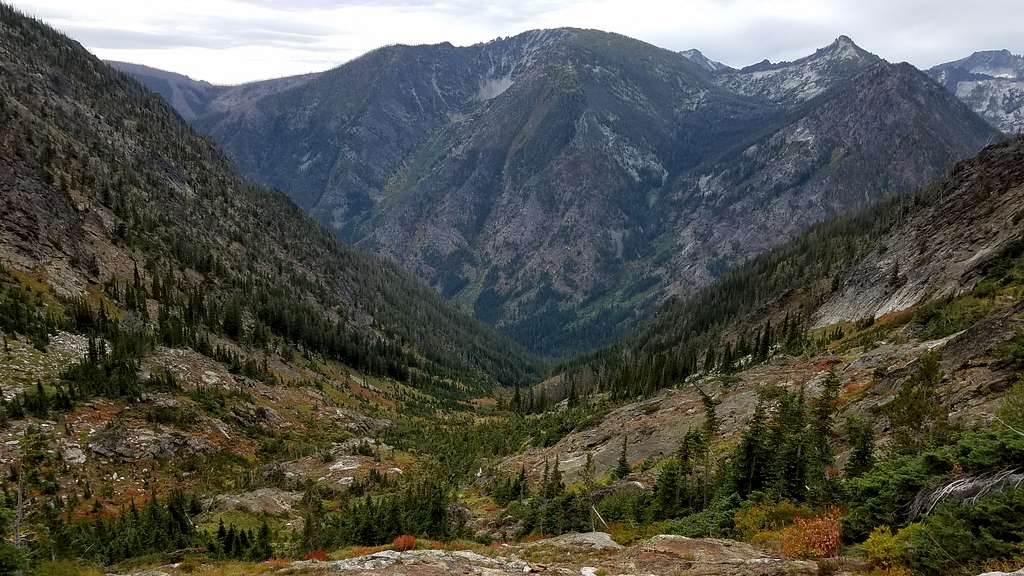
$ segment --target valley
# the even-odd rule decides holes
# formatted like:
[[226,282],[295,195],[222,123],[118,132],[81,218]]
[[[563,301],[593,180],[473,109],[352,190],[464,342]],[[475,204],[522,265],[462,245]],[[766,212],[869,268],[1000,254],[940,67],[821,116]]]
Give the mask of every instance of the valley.
[[617,34],[573,28],[537,30],[474,45],[386,46],[326,72],[226,87],[135,64],[104,61],[43,22],[0,3],[0,574],[175,576],[370,574],[759,575],[935,576],[1014,572],[1024,559],[1024,140],[1014,135],[1014,110],[981,93],[1011,95],[1020,57],[986,52],[924,72],[870,54],[845,36],[801,59],[733,68],[692,51],[672,52]]

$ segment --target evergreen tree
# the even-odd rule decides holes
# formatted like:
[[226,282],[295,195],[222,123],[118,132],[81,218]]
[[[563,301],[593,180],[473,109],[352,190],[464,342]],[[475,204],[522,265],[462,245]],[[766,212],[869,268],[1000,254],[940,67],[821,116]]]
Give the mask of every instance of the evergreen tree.
[[834,370],[830,370],[823,383],[821,394],[812,401],[809,431],[810,437],[808,443],[809,452],[808,467],[808,481],[811,492],[809,496],[814,503],[821,504],[835,497],[834,476],[831,471],[835,463],[834,452],[832,448],[833,420],[837,405],[841,382]]
[[628,477],[631,472],[631,468],[627,458],[627,451],[628,435],[624,434],[620,454],[615,468],[613,473],[613,477],[620,480]]
[[948,418],[948,412],[938,399],[937,387],[943,376],[939,362],[939,354],[935,351],[929,351],[920,360],[917,372],[902,385],[896,396],[886,408],[886,414],[891,424],[893,439],[892,448],[896,454],[915,454],[932,447],[941,445],[948,441],[952,432]]
[[681,483],[679,463],[674,459],[670,458],[665,463],[656,481],[654,497],[654,507],[656,516],[663,519],[673,517],[680,511],[681,495]]
[[736,491],[740,496],[745,498],[753,492],[762,490],[766,486],[772,461],[772,448],[767,444],[768,436],[767,407],[764,398],[759,398],[750,423],[742,435],[732,459],[733,475]]
[[848,477],[857,477],[869,471],[874,466],[874,441],[873,426],[870,420],[852,416],[847,419],[846,424],[847,435],[852,447],[851,453],[845,467],[845,472]]
[[595,466],[591,452],[587,452],[585,464],[581,472],[580,477],[585,492],[588,493],[592,492],[595,486]]

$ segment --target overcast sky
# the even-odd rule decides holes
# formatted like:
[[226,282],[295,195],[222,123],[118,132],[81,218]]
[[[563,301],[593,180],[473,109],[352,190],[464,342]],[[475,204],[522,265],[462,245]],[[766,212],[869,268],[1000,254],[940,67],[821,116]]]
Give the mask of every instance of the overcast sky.
[[572,26],[619,32],[675,51],[696,47],[708,56],[738,67],[768,58],[775,61],[800,57],[846,33],[862,47],[894,62],[905,60],[923,68],[986,49],[1006,48],[1016,53],[1024,52],[1024,0],[679,0],[376,0],[14,0],[15,5],[57,27],[103,58],[140,63],[223,84],[325,70],[380,46],[393,43],[416,44],[444,42],[466,45],[537,28]]

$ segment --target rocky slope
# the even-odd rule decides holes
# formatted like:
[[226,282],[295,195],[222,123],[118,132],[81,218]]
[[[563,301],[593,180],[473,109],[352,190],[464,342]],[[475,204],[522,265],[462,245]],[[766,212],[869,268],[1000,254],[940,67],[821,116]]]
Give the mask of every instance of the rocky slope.
[[[296,344],[321,348],[335,346],[335,356],[358,364],[359,349],[378,349],[365,357],[394,358],[377,367],[433,363],[449,376],[451,368],[472,379],[497,377],[508,357],[508,341],[447,306],[433,292],[393,266],[349,249],[279,194],[248,184],[209,141],[192,131],[158,96],[88,54],[78,45],[5,9],[0,113],[7,127],[0,141],[0,190],[0,256],[5,266],[38,279],[60,295],[71,297],[122,281],[141,285],[162,284],[169,293],[200,290],[214,311],[238,305],[245,333],[265,327]],[[330,341],[345,333],[361,342],[344,352]],[[286,296],[293,307],[285,312],[271,302]],[[333,327],[332,335],[313,336],[316,325]],[[184,295],[164,302],[180,307]],[[433,336],[447,332],[442,342]]]
[[[843,37],[804,59],[780,64],[763,63],[740,71],[722,67],[695,52],[675,53],[618,35],[587,30],[563,29],[531,32],[465,48],[448,45],[385,47],[295,87],[198,117],[194,124],[215,137],[248,174],[287,192],[301,206],[346,238],[402,264],[447,297],[535,350],[564,354],[610,341],[670,295],[689,293],[744,259],[785,240],[817,220],[919,186],[989,141],[994,133],[964,107],[910,68],[888,64]],[[753,226],[754,217],[771,214],[773,227]]]
[[[532,450],[506,462],[511,471],[524,464],[530,473],[538,475],[546,462],[556,458],[567,478],[574,478],[590,453],[599,474],[614,468],[624,434],[630,441],[626,454],[633,463],[670,456],[686,430],[703,422],[702,393],[713,394],[720,402],[721,442],[729,446],[750,419],[760,386],[768,385],[815,394],[830,368],[837,372],[843,383],[843,414],[880,414],[925,352],[938,349],[942,355],[941,401],[952,417],[967,426],[992,421],[1002,393],[1013,383],[1018,366],[997,352],[1019,339],[1024,326],[1020,270],[1024,236],[1020,223],[1024,215],[1024,138],[987,147],[975,158],[958,164],[946,180],[906,202],[889,202],[857,218],[819,228],[733,272],[724,281],[662,309],[649,324],[605,355],[573,367],[544,386],[556,399],[565,395],[564,379],[575,383],[577,390],[607,388],[621,371],[630,390],[651,393],[651,397],[615,408],[597,426],[570,434],[550,448]],[[753,342],[767,321],[778,330],[796,318],[824,340],[811,355],[787,356],[786,336],[781,331],[766,364],[742,357],[736,373],[706,367],[705,352],[745,338]],[[879,436],[885,437],[884,419],[877,419]],[[682,364],[675,380],[663,376],[677,368]],[[666,384],[670,389],[652,394]]]
[[977,52],[963,59],[939,65],[928,70],[928,74],[997,128],[1006,133],[1012,134],[1024,131],[1024,57],[1013,54],[1007,50]]

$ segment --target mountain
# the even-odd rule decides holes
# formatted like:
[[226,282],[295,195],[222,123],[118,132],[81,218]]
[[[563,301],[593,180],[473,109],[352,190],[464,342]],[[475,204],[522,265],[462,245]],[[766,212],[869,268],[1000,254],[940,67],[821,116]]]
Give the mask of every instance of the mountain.
[[96,59],[64,37],[3,7],[2,113],[5,127],[2,149],[0,255],[6,268],[34,277],[62,297],[74,298],[97,291],[108,299],[126,298],[123,282],[134,285],[135,305],[150,311],[143,293],[162,302],[151,315],[184,331],[186,341],[200,345],[208,332],[220,334],[230,322],[234,338],[274,338],[278,346],[294,346],[308,354],[322,354],[366,372],[403,378],[422,373],[435,380],[458,378],[476,386],[529,380],[537,364],[496,332],[451,309],[437,294],[397,268],[346,247],[281,194],[251,184],[241,178],[224,155],[182,121],[160,97]]
[[1007,50],[977,52],[966,58],[936,66],[928,70],[929,75],[956,95],[975,111],[997,128],[1006,133],[1017,133],[1024,130],[1024,57],[1013,54]]
[[680,54],[703,68],[709,72],[730,71],[734,69],[720,62],[707,58],[703,53],[696,49],[690,49],[680,52]]
[[106,61],[108,65],[133,77],[149,89],[159,94],[186,120],[192,120],[206,112],[210,102],[222,91],[221,87],[215,86],[207,82],[194,80],[186,76],[141,65],[116,61]]
[[831,44],[818,50],[813,54],[791,62],[772,63],[766,60],[739,70],[728,70],[717,78],[718,82],[736,92],[759,97],[779,104],[792,104],[810,99],[824,92],[835,84],[851,77],[870,65],[881,62],[880,58],[860,48],[848,36],[840,36]]
[[[489,423],[476,432],[459,428],[463,449],[442,435],[493,406],[492,393],[536,380],[543,365],[510,340],[448,305],[436,292],[395,265],[347,247],[282,194],[247,182],[210,139],[195,132],[162,98],[53,29],[0,2],[0,240],[0,442],[4,463],[3,492],[17,496],[0,498],[0,533],[0,573],[83,575],[101,565],[119,573],[181,553],[218,562],[271,558],[275,547],[284,555],[291,539],[305,510],[303,492],[324,519],[349,489],[386,500],[417,490],[409,509],[428,510],[434,528],[402,530],[441,538],[456,515],[448,506],[453,487],[475,462],[467,445],[485,449]],[[523,435],[504,426],[493,437],[518,446]],[[393,449],[393,444],[423,442],[416,448]]]
[[[810,575],[875,564],[892,573],[968,576],[1014,563],[1024,541],[1024,493],[1019,484],[1024,442],[1024,137],[1005,138],[953,167],[942,181],[815,224],[686,295],[677,296],[619,345],[571,361],[536,386],[506,390],[493,384],[537,382],[539,365],[511,342],[448,307],[437,294],[395,266],[349,249],[282,195],[246,182],[216,148],[154,94],[54,30],[0,3],[0,303],[0,518],[0,572],[35,574],[339,573],[607,574]],[[835,145],[824,131],[829,118],[840,125],[846,152],[896,175],[930,165],[921,143],[908,138],[892,149],[903,161],[871,156],[862,133],[896,136],[894,117],[929,126],[926,104],[949,93],[911,68],[877,63],[790,109],[768,114],[741,94],[727,101],[731,111],[764,123],[762,133],[691,143],[689,149],[715,152],[690,170],[714,171],[740,151],[749,161],[739,173],[713,172],[733,187],[771,175],[757,151]],[[584,75],[566,97],[554,69],[510,87],[529,110],[555,110],[610,94]],[[439,132],[438,147],[465,140],[486,172],[487,142],[505,130],[462,125]],[[564,127],[541,121],[502,149],[536,158]],[[783,175],[815,174],[800,190],[818,202],[841,202],[852,190],[818,194],[819,166],[786,159]],[[653,59],[647,63],[672,83],[709,77],[700,67]],[[628,127],[582,116],[572,140],[585,147],[601,126],[635,139]],[[603,166],[554,142],[555,148],[589,179]],[[852,94],[893,112],[860,122]],[[926,137],[938,140],[970,128],[969,113]],[[666,195],[650,208],[672,222],[677,200]],[[706,188],[723,207],[743,200],[744,194]],[[654,84],[644,107],[667,105]],[[704,133],[729,135],[728,124],[710,128],[690,119]],[[472,182],[474,165],[456,166],[455,175]]]
[[[448,45],[384,47],[298,86],[195,119],[195,126],[217,139],[248,175],[284,191],[343,238],[400,263],[448,298],[538,352],[563,355],[608,343],[666,299],[706,285],[734,264],[788,239],[815,221],[921,185],[992,139],[995,132],[960,103],[908,66],[888,64],[843,37],[799,61],[714,71],[694,53],[679,54],[619,35],[589,30],[539,30],[463,48]],[[755,219],[769,213],[773,226],[757,226]]]
[[317,75],[311,74],[248,83],[236,86],[228,86],[214,85],[204,81],[198,81],[183,75],[137,64],[115,61],[105,61],[108,65],[131,76],[149,89],[159,94],[167,102],[186,120],[191,122],[202,116],[223,110],[246,106],[256,99],[308,82]]

